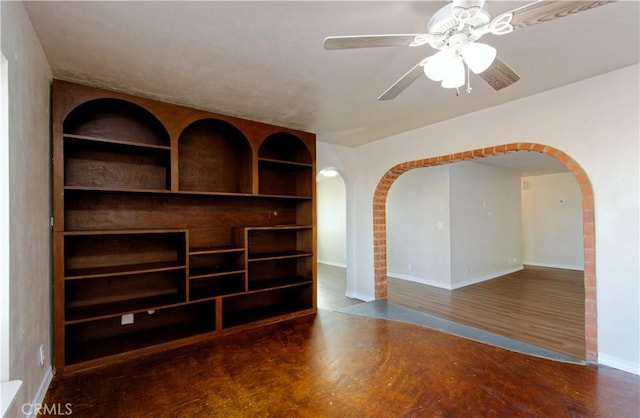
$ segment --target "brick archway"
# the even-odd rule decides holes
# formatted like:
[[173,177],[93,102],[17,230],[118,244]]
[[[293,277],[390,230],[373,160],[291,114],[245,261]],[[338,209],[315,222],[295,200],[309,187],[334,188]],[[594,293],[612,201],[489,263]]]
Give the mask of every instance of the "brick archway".
[[586,359],[588,363],[597,363],[596,314],[595,253],[594,203],[592,186],[584,170],[571,158],[567,154],[552,147],[534,143],[512,143],[503,145],[400,163],[388,170],[379,181],[373,197],[374,269],[376,299],[387,299],[386,199],[391,186],[400,175],[412,169],[439,165],[489,156],[515,152],[536,152],[548,155],[557,159],[573,174],[579,186],[582,197],[583,224],[584,266],[585,305],[585,329]]

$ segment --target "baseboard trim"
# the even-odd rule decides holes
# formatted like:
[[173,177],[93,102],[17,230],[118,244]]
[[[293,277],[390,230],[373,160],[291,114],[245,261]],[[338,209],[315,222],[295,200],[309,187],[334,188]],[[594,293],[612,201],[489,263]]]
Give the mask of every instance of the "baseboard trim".
[[351,292],[347,291],[345,295],[345,296],[349,298],[356,299],[366,302],[370,302],[376,298],[367,295],[359,294],[361,293]]
[[451,290],[459,289],[460,288],[479,283],[486,281],[506,275],[511,274],[524,269],[524,265],[519,265],[519,266],[501,271],[492,273],[485,275],[479,276],[471,279],[456,283],[451,285]]
[[555,268],[562,269],[582,271],[584,270],[584,266],[567,265],[548,263],[529,261],[523,261],[523,265],[527,265],[539,267]]
[[413,276],[390,272],[387,274],[389,278],[390,277],[414,282],[427,285],[444,289],[451,290],[450,286],[449,284],[433,280],[426,279]]
[[[33,400],[32,405],[43,404],[43,402],[51,382],[53,378],[53,371],[51,365],[47,369],[39,387],[35,395]],[[35,418],[37,410],[37,408],[29,408],[30,412],[27,416],[29,418]]]
[[317,264],[323,264],[337,267],[346,268],[347,266],[346,264],[342,263],[338,263],[325,260],[318,260]]
[[630,373],[637,375],[640,375],[640,364],[617,357],[605,354],[599,353],[598,356],[598,362],[599,364],[617,369]]
[[453,290],[475,284],[493,279],[502,276],[520,271],[525,268],[521,265],[520,265],[513,268],[477,277],[464,281],[452,284],[440,282],[432,280],[396,273],[388,273],[389,277],[405,280],[440,288],[447,290]]

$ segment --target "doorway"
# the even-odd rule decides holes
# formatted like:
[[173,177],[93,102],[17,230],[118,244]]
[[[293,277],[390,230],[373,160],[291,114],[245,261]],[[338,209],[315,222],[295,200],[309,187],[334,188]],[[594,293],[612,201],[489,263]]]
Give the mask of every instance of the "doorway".
[[346,270],[347,266],[346,235],[346,187],[343,177],[337,169],[331,168],[325,168],[317,174],[317,236],[318,258],[318,307],[322,309],[337,309],[352,304],[352,300],[346,297]]
[[375,191],[373,207],[374,257],[376,261],[374,269],[376,295],[376,299],[387,299],[387,257],[386,246],[387,240],[386,229],[386,202],[389,191],[395,180],[404,173],[415,168],[435,166],[459,161],[492,156],[498,156],[514,152],[532,152],[545,154],[554,158],[565,167],[574,177],[581,192],[582,224],[583,235],[584,307],[584,318],[585,354],[587,363],[597,363],[596,314],[595,262],[593,189],[586,174],[578,164],[570,157],[564,153],[554,148],[540,144],[532,143],[512,143],[503,145],[401,163],[391,168],[382,176]]

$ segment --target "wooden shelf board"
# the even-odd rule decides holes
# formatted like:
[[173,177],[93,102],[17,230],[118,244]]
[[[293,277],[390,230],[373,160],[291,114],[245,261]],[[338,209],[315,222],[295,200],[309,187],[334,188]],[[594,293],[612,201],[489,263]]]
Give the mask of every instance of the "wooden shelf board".
[[77,140],[82,140],[90,142],[109,144],[128,146],[133,147],[140,148],[144,148],[158,150],[165,150],[170,151],[170,145],[160,145],[150,144],[120,140],[94,136],[84,135],[70,134],[66,133],[62,135],[66,138]]
[[240,252],[244,252],[244,248],[240,247],[198,247],[194,248],[189,248],[189,255],[199,255],[214,254],[227,253]]
[[244,274],[245,270],[240,268],[236,266],[232,266],[234,267],[227,270],[223,268],[219,269],[207,268],[197,269],[191,270],[189,276],[189,280],[195,280],[207,278],[238,274]]
[[176,262],[159,262],[155,263],[148,263],[133,265],[112,266],[104,267],[89,268],[68,270],[65,275],[64,280],[70,280],[105,277],[154,272],[174,270],[186,269],[186,265]]
[[312,252],[304,251],[287,251],[285,252],[262,253],[258,254],[250,254],[248,261],[253,262],[273,260],[292,258],[298,258],[312,256],[313,254]]
[[167,189],[145,189],[131,188],[109,187],[82,186],[70,186],[66,185],[68,186],[64,186],[64,190],[69,191],[76,191],[99,192],[106,192],[129,193],[159,194],[167,194],[172,192]]
[[113,187],[91,186],[65,185],[63,190],[70,191],[97,192],[114,193],[149,194],[169,194],[183,196],[221,197],[265,198],[274,199],[312,200],[312,196],[304,195],[292,195],[274,194],[260,193],[256,194],[250,193],[209,192],[187,191],[182,190],[178,191],[174,191],[167,189],[149,189],[131,188]]
[[102,319],[114,316],[119,316],[123,314],[141,312],[147,311],[153,309],[157,309],[182,305],[186,302],[184,296],[174,292],[170,294],[159,295],[119,301],[117,302],[98,303],[91,305],[82,304],[80,305],[68,304],[65,315],[65,324],[69,324],[83,322],[90,320]]
[[292,199],[308,200],[312,199],[312,196],[291,195],[275,194],[263,193],[259,193],[258,195],[259,197],[270,198]]
[[253,231],[266,231],[271,230],[275,231],[282,230],[297,230],[312,229],[313,227],[309,225],[285,224],[278,225],[268,226],[250,227],[246,227],[246,230],[250,232]]
[[197,191],[181,190],[177,190],[176,194],[188,196],[206,196],[217,197],[215,196],[222,197],[252,197],[256,195],[248,192],[226,192],[204,191]]
[[308,163],[276,159],[259,157],[258,159],[260,163],[261,162],[267,163],[270,165],[275,165],[290,166],[304,168],[310,168],[314,165],[312,163]]
[[312,279],[300,276],[291,276],[287,277],[283,277],[265,280],[253,281],[249,280],[249,293],[283,288],[292,287],[309,284],[312,284]]
[[188,230],[184,229],[153,229],[117,230],[89,230],[67,231],[63,232],[63,236],[80,236],[103,235],[126,235],[131,234],[135,235],[144,234],[161,234],[180,233],[184,233]]

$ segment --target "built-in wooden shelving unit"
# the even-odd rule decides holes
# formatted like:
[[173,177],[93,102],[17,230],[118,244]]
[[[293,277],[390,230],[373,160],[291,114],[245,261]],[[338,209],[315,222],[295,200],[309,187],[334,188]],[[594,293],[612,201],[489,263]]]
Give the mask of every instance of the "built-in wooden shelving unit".
[[316,312],[315,135],[307,133],[56,80],[53,89],[53,107],[54,299],[55,371],[69,372],[198,341],[248,328]]

